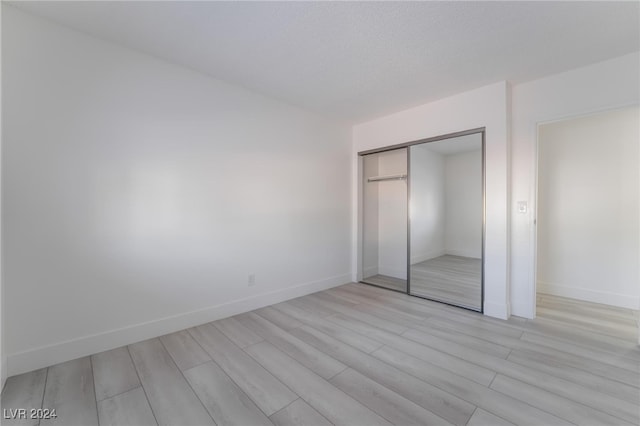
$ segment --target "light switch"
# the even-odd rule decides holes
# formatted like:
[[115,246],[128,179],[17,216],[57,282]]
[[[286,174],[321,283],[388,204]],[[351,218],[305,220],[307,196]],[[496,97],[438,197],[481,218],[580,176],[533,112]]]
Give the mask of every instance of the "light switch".
[[519,201],[517,204],[518,212],[523,214],[527,213],[527,202],[525,201]]

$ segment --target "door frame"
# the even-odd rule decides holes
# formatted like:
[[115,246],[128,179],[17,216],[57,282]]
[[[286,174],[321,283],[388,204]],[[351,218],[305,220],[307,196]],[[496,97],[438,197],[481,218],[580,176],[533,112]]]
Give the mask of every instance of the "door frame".
[[[539,194],[540,160],[539,156],[540,152],[540,130],[541,126],[563,121],[582,118],[601,114],[640,106],[638,103],[629,103],[625,104],[609,107],[557,117],[535,122],[535,143],[534,164],[533,171],[534,175],[532,196],[534,207],[532,210],[532,220],[530,244],[532,267],[530,275],[531,283],[530,287],[531,291],[530,296],[532,319],[535,319],[537,315],[537,277],[538,257],[537,259],[538,226],[537,222],[539,214]],[[640,317],[638,320],[638,343],[640,346]],[[639,257],[639,272],[640,270],[640,255]],[[639,165],[640,163],[640,154],[639,156]],[[638,309],[640,312],[640,303]]]

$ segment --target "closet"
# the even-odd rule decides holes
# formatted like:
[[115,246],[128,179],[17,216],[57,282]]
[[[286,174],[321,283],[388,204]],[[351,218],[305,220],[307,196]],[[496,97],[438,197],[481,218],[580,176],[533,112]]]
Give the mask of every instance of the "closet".
[[481,312],[483,308],[484,198],[484,128],[422,140],[376,150],[359,153],[361,172],[359,278],[361,282],[456,306]]

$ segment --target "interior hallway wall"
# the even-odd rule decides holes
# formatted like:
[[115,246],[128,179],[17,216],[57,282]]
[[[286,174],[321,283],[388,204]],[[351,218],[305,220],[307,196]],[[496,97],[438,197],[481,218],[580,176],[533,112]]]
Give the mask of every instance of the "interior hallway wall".
[[[8,368],[14,374],[149,338],[350,281],[350,127],[181,67],[78,33],[3,5],[3,154],[2,163],[5,295]],[[248,274],[255,274],[255,286],[249,286]]]
[[539,131],[538,166],[538,185],[537,288],[540,292],[633,309],[637,309],[640,299],[640,210],[640,168],[638,163],[640,134],[640,108],[634,107],[541,125]]

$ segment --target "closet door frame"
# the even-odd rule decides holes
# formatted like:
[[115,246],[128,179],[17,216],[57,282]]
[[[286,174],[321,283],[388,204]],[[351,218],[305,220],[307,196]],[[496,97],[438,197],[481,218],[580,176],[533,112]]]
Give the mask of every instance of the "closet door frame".
[[[408,164],[409,147],[396,147],[398,148],[378,150],[374,152],[362,153],[358,153],[359,178],[358,197],[359,209],[358,222],[360,235],[359,238],[359,256],[357,276],[358,282],[380,288],[405,294],[409,294],[409,279],[410,271],[406,269],[405,290],[400,290],[371,282],[365,281],[368,279],[364,277],[364,266],[363,261],[365,250],[364,238],[365,232],[365,191],[364,187],[367,182],[365,175],[364,157],[368,155],[373,155],[384,152],[404,150],[406,154],[407,168]],[[407,208],[409,207],[408,168],[407,169],[407,174],[404,179],[407,185],[406,191],[407,195]],[[408,231],[409,213],[407,209],[407,233]],[[409,252],[408,245],[406,255],[408,260]],[[407,234],[407,241],[410,241],[409,234]]]
[[358,191],[358,203],[359,207],[358,222],[359,235],[358,240],[359,251],[357,264],[358,268],[357,275],[359,282],[369,285],[374,285],[362,281],[362,259],[364,235],[363,222],[363,199],[364,171],[362,157],[366,155],[407,148],[407,272],[407,279],[406,294],[423,299],[432,300],[418,295],[411,294],[410,264],[411,260],[411,219],[410,215],[411,197],[411,178],[410,161],[411,151],[409,147],[416,145],[444,140],[474,134],[481,134],[482,152],[482,236],[481,253],[482,257],[481,268],[481,307],[479,311],[474,309],[437,300],[433,301],[484,314],[485,286],[485,258],[486,224],[486,127],[480,127],[463,131],[450,133],[441,135],[358,152],[358,164],[360,168]]

